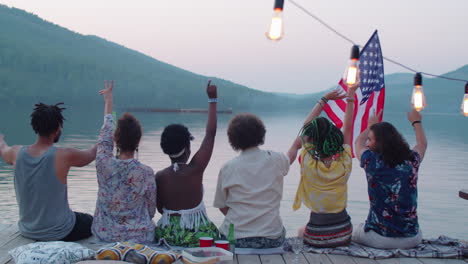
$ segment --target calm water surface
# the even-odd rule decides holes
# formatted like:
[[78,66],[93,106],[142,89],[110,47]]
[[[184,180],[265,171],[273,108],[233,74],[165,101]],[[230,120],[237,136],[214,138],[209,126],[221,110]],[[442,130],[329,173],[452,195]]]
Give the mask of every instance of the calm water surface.
[[[457,238],[468,239],[468,201],[458,198],[458,191],[462,188],[468,188],[467,158],[468,154],[468,119],[458,114],[427,114],[424,118],[424,125],[428,136],[429,146],[421,166],[418,185],[419,191],[419,202],[418,213],[421,227],[424,237],[435,237],[442,234]],[[192,144],[192,152],[197,150],[204,134],[206,114],[178,114],[136,113],[144,128],[139,157],[140,161],[150,166],[156,171],[169,166],[169,158],[162,153],[159,144],[161,133],[165,125],[172,123],[182,123],[188,126],[195,139]],[[96,142],[98,133],[102,122],[102,108],[95,111],[70,106],[65,112],[66,121],[64,125],[64,132],[59,146],[87,148]],[[204,199],[209,215],[213,222],[219,225],[223,219],[222,214],[212,206],[218,173],[223,163],[238,155],[231,148],[227,140],[226,127],[231,115],[219,115],[218,130],[213,156],[204,176],[205,195]],[[263,148],[278,151],[286,152],[296,135],[306,113],[257,113],[264,121],[267,128],[267,135]],[[93,214],[96,200],[97,186],[94,162],[84,168],[73,168],[70,172],[68,181],[69,201],[72,209]],[[0,109],[0,133],[4,133],[9,144],[30,144],[34,142],[35,137],[29,125],[30,109],[4,108]],[[289,236],[294,235],[297,229],[308,221],[309,211],[303,206],[297,212],[291,209],[299,179],[299,167],[296,161],[285,178],[283,198],[281,205],[281,214]],[[354,160],[352,173],[349,182],[348,209],[354,225],[364,221],[367,215],[369,208],[365,176],[358,162]],[[12,223],[18,220],[18,210],[14,193],[12,167],[0,160],[0,223]],[[410,124],[406,121],[406,113],[386,113],[384,118],[395,124],[408,140],[414,146],[415,140]],[[160,216],[157,212],[154,221],[158,220]]]

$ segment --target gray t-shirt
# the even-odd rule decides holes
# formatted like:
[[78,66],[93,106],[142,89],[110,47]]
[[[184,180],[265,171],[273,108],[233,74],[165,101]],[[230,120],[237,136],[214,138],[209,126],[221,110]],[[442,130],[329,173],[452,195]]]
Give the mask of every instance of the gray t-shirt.
[[33,239],[45,241],[49,241],[62,239],[68,235],[75,225],[76,217],[69,207],[67,193],[67,185],[60,182],[56,175],[55,162],[55,158],[56,148],[52,146],[43,154],[37,157],[32,156],[27,152],[28,146],[23,146],[18,153],[16,163],[14,175],[14,183],[17,201],[19,208],[19,230],[23,236]]

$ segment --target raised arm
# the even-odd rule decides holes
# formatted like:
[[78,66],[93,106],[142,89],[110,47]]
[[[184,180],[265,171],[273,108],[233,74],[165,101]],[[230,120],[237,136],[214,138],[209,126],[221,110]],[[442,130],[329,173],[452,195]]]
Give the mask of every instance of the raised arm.
[[[307,116],[302,126],[308,125],[307,124],[318,117],[321,113],[326,103],[330,100],[337,100],[346,97],[346,93],[342,90],[340,91],[334,90],[327,93],[319,100],[317,102]],[[296,158],[298,150],[302,147],[302,141],[300,137],[296,137],[287,153],[290,160],[290,164],[292,164]]]
[[412,111],[407,113],[408,117],[408,119],[411,123],[415,131],[416,139],[416,144],[413,148],[413,150],[417,152],[420,156],[421,162],[424,157],[427,147],[427,141],[424,130],[423,129],[421,121],[422,121],[422,116],[420,113],[413,109]]
[[206,131],[205,136],[198,151],[193,157],[190,164],[199,170],[203,172],[207,166],[210,160],[212,153],[216,134],[217,126],[217,88],[215,85],[211,85],[211,80],[207,83],[206,93],[207,91],[209,109],[208,107],[208,119],[206,127]]
[[346,101],[347,102],[343,125],[344,144],[351,145],[352,143],[352,129],[353,125],[354,107],[356,98],[355,97],[355,92],[359,86],[360,85],[359,81],[358,83],[348,87],[348,89]]
[[3,160],[8,164],[13,165],[16,163],[16,158],[18,151],[19,153],[20,146],[16,145],[14,146],[8,146],[4,139],[4,135],[2,134],[0,134],[0,155]]
[[105,115],[110,114],[112,114],[113,108],[113,89],[114,83],[112,79],[109,84],[105,79],[104,84],[105,89],[99,91],[99,94],[103,95],[103,97],[105,102],[104,113]]
[[372,125],[380,122],[383,112],[382,110],[376,115],[374,111],[369,117],[368,120],[368,125],[366,129],[358,136],[355,142],[355,153],[358,160],[361,160],[361,156],[363,152],[367,150],[366,142],[368,138],[369,129]]
[[113,154],[113,136],[115,124],[115,121],[112,115],[113,107],[113,87],[114,85],[113,80],[109,82],[104,81],[104,89],[99,91],[99,92],[103,97],[105,103],[104,108],[104,123],[101,129],[100,134],[98,140],[98,147],[97,149],[98,161],[105,159],[110,159]]
[[97,144],[95,144],[92,148],[85,150],[80,150],[73,148],[64,148],[60,150],[64,152],[65,161],[67,162],[68,167],[82,167],[87,165],[92,162],[96,158]]

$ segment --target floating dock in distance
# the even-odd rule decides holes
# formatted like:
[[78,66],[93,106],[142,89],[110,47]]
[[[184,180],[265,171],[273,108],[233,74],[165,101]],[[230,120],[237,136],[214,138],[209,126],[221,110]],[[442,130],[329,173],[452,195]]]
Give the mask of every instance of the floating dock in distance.
[[[190,109],[191,108],[185,109],[181,108],[181,109],[161,108],[157,108],[137,107],[132,107],[130,108],[126,108],[125,111],[132,112],[149,112],[170,113],[207,113],[209,109],[198,109],[194,108]],[[228,109],[221,110],[217,110],[217,113],[230,114],[234,113],[233,112],[232,108],[228,108]]]

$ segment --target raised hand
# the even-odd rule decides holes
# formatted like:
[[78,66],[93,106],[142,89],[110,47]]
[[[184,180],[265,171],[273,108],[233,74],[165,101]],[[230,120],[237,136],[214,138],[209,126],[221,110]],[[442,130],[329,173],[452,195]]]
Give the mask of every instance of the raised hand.
[[422,120],[422,116],[420,112],[416,111],[413,107],[412,111],[407,113],[408,119],[410,122],[411,123],[415,122],[416,121],[420,121]]
[[113,99],[113,89],[114,83],[112,79],[108,84],[107,80],[105,80],[104,83],[104,89],[99,91],[99,94],[103,95],[105,101],[109,101]]
[[208,97],[208,98],[213,99],[213,98],[217,98],[217,89],[216,85],[211,85],[211,80],[209,80],[207,86],[206,90]]
[[327,93],[323,96],[328,100],[337,100],[345,98],[347,95],[347,94],[344,90],[340,89],[341,90],[334,90]]
[[360,86],[360,82],[357,82],[353,84],[348,86],[348,93],[352,92],[354,93]]
[[382,118],[383,110],[380,110],[379,113],[376,114],[375,109],[369,117],[368,120],[368,128],[375,124],[380,122],[381,118]]

